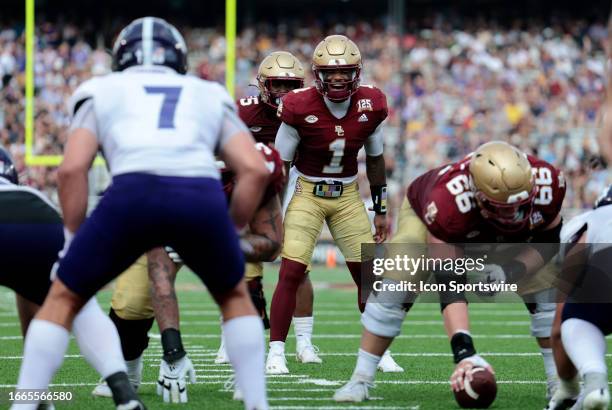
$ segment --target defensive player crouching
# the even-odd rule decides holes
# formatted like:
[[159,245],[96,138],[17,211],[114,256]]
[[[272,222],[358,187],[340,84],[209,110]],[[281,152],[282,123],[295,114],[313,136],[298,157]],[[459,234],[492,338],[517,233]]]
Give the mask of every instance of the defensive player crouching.
[[[285,354],[285,342],[296,305],[296,292],[305,277],[315,244],[325,221],[328,225],[334,239],[343,254],[352,277],[358,288],[358,304],[361,310],[364,304],[361,298],[361,244],[372,242],[372,230],[370,221],[357,189],[357,152],[365,146],[367,175],[370,183],[374,208],[375,242],[383,242],[386,237],[386,182],[383,152],[383,134],[381,125],[387,116],[386,96],[378,89],[371,86],[360,86],[361,56],[356,44],[345,36],[335,35],[326,38],[316,46],[313,56],[313,70],[316,86],[292,91],[285,96],[278,108],[278,114],[282,122],[276,137],[275,145],[288,170],[293,160],[297,177],[294,186],[289,186],[287,192],[290,196],[284,221],[285,230],[279,279],[271,304],[271,322],[270,345],[266,366],[267,374],[289,374]],[[387,354],[386,361],[391,369],[403,371]]]
[[[609,267],[612,260],[612,186],[608,186],[596,202],[593,210],[588,211],[573,218],[562,228],[561,237],[566,247],[563,256],[563,278],[565,283],[574,284],[574,278],[579,278],[579,285],[570,290],[567,301],[559,304],[561,310],[559,319],[560,325],[561,353],[555,345],[555,357],[568,355],[569,364],[562,360],[556,364],[564,368],[564,374],[559,373],[560,385],[545,410],[589,409],[607,409],[610,401],[607,366],[605,357],[606,347],[605,337],[612,332],[612,313],[609,307],[612,284],[609,273]],[[580,378],[585,384],[580,395]]]
[[[551,165],[533,156],[528,156],[504,142],[489,142],[461,161],[429,171],[416,179],[407,190],[407,197],[400,212],[397,233],[392,242],[410,244],[493,243],[515,242],[558,243],[562,222],[559,212],[565,193],[565,182],[560,172]],[[377,300],[377,295],[371,294],[362,317],[363,331],[356,367],[350,381],[335,393],[333,400],[359,402],[368,398],[368,388],[372,386],[377,364],[381,356],[399,333],[406,314],[412,304],[394,303],[387,300]],[[451,385],[454,390],[463,389],[463,376],[474,366],[490,366],[476,351],[470,334],[467,304],[464,295],[453,293],[441,295],[441,305],[445,328],[449,338],[456,368],[451,377]],[[528,247],[528,254],[520,254],[502,266],[495,265],[487,266],[488,282],[500,282],[506,279],[514,281],[535,273],[556,254],[554,246]],[[556,373],[549,339],[555,303],[535,303],[528,306],[532,322],[532,334],[537,338],[544,360],[549,386],[556,384]],[[461,255],[460,249],[454,249],[455,255]]]
[[[187,388],[187,378],[195,383],[195,370],[185,351],[180,333],[179,309],[174,285],[177,272],[184,265],[178,253],[169,248],[157,248],[147,253],[148,269],[132,268],[118,278],[112,300],[111,317],[118,328],[123,350],[126,357],[130,379],[135,386],[139,386],[142,375],[142,355],[148,344],[148,333],[154,317],[158,323],[164,355],[160,367],[157,390],[165,402],[183,403],[188,401]],[[270,174],[263,198],[247,230],[240,237],[241,245],[247,264],[275,260],[280,250],[283,232],[279,195],[285,180],[282,162],[277,152],[272,148],[257,142],[256,147],[266,162],[267,168]],[[227,200],[231,205],[233,192],[236,184],[236,175],[228,169],[224,168],[221,175]],[[267,318],[262,290],[256,294],[250,289],[251,299],[265,326]],[[93,394],[102,397],[111,397],[107,385],[103,383],[94,388]],[[241,399],[242,395],[239,389],[234,390],[234,399]],[[123,319],[127,314],[131,319]]]

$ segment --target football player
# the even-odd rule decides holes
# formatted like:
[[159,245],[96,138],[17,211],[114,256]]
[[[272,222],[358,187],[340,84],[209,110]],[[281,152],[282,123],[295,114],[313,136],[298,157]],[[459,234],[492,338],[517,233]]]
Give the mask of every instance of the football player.
[[[28,330],[19,384],[20,389],[45,389],[61,363],[68,344],[68,330],[85,301],[147,251],[167,245],[179,252],[187,265],[201,278],[219,306],[223,316],[227,350],[247,409],[268,409],[264,371],[264,338],[262,322],[253,306],[243,279],[244,265],[238,234],[250,221],[262,196],[269,173],[247,129],[237,115],[233,101],[221,86],[186,75],[187,50],[184,40],[176,28],[160,18],[146,17],[131,22],[119,35],[113,49],[113,74],[91,79],[80,85],[71,98],[72,127],[58,174],[59,192],[65,223],[65,253],[59,264],[58,274],[43,305]],[[112,178],[112,184],[89,218],[85,220],[87,205],[87,173],[100,147],[104,153]],[[219,155],[238,176],[229,212],[215,163],[215,154]],[[129,386],[128,376],[123,373],[122,382]],[[133,403],[138,401],[132,389]]]
[[[40,192],[31,188],[18,185],[18,176],[10,156],[4,149],[0,147],[0,247],[3,251],[3,268],[0,277],[0,285],[7,286],[15,291],[18,311],[24,337],[33,317],[42,305],[51,285],[51,276],[58,254],[64,244],[63,223],[57,208]],[[110,387],[109,393],[118,405],[127,405],[134,395],[130,385],[120,382],[126,378],[126,370],[117,332],[111,321],[102,311],[95,298],[91,298],[75,317],[72,329],[82,354],[107,382]],[[129,408],[141,408],[139,403],[134,401]],[[33,340],[28,340],[25,347],[28,351]],[[35,377],[36,373],[27,375],[22,373],[22,377]]]
[[[584,384],[583,392],[576,408],[592,410],[597,409],[607,409],[610,401],[606,360],[606,336],[612,333],[612,315],[608,303],[612,284],[609,273],[609,268],[612,258],[612,186],[608,186],[595,204],[595,209],[574,217],[562,233],[564,240],[568,243],[563,262],[563,275],[578,278],[575,288],[571,291],[563,308],[561,319],[561,334],[564,350],[571,360]],[[558,410],[570,408],[578,398],[580,387],[577,379],[562,379],[560,386],[547,408]]]
[[[154,317],[158,323],[164,356],[161,362],[157,390],[165,402],[187,402],[187,376],[195,383],[195,370],[185,351],[180,333],[178,304],[174,285],[177,272],[183,263],[178,253],[171,249],[160,247],[147,253],[148,275],[146,270],[131,268],[119,277],[113,295],[110,317],[118,328],[131,382],[137,389],[142,377],[142,355],[148,344],[148,333]],[[256,143],[256,147],[266,162],[266,167],[270,173],[268,183],[260,205],[249,225],[248,231],[242,234],[240,238],[247,265],[264,261],[273,261],[278,255],[283,234],[279,195],[285,180],[283,164],[277,152],[263,143]],[[230,204],[237,181],[235,173],[224,167],[221,175],[225,193]],[[251,291],[251,298],[265,325],[266,317],[265,302],[262,289],[258,294]],[[101,383],[92,391],[95,396],[110,397],[111,393],[106,383]],[[236,388],[234,398],[241,399],[240,391]],[[124,319],[118,316],[129,313],[131,319]]]
[[[361,243],[372,242],[371,224],[357,188],[357,153],[364,146],[366,153],[366,168],[372,194],[376,243],[386,239],[386,181],[383,151],[383,137],[382,124],[387,116],[386,97],[377,87],[360,85],[361,55],[355,43],[343,35],[331,35],[316,45],[311,63],[316,86],[290,91],[282,100],[278,108],[278,115],[282,122],[274,142],[288,170],[294,160],[292,185],[287,188],[288,197],[284,225],[285,231],[279,280],[272,299],[270,345],[266,366],[267,374],[289,374],[285,357],[285,342],[296,304],[296,292],[305,277],[315,244],[325,221],[336,243],[342,252],[354,281],[358,287],[358,304],[361,310],[364,305],[361,299]],[[395,370],[402,370],[388,355]],[[302,341],[298,339],[298,352]]]
[[[238,99],[237,103],[239,115],[251,131],[256,141],[260,142],[273,147],[276,134],[281,123],[276,114],[277,108],[283,96],[292,90],[302,88],[304,84],[304,70],[300,61],[289,52],[277,51],[270,54],[263,59],[258,69],[257,78],[258,95]],[[295,353],[302,363],[320,362],[311,341],[313,324],[313,296],[312,285],[307,275],[305,280],[299,285],[297,303],[293,321],[296,339],[300,340],[300,350]],[[265,328],[269,329],[269,322],[266,310],[266,301],[264,297],[262,284],[263,272],[263,264],[259,263],[247,263],[245,275],[252,299],[262,316]],[[219,364],[228,362],[227,356],[224,349],[222,336],[222,342],[214,362]]]
[[[529,242],[545,244],[558,243],[562,222],[559,212],[565,193],[565,183],[562,175],[556,168],[542,160],[525,154],[504,142],[495,141],[483,145],[459,162],[431,170],[417,178],[407,189],[407,198],[400,211],[398,230],[392,242],[408,244],[496,243],[512,243]],[[335,393],[334,400],[359,402],[368,398],[368,388],[372,385],[377,364],[382,354],[400,332],[403,321],[412,304],[379,299],[377,294],[371,294],[362,317],[363,331],[356,367],[350,381]],[[463,377],[474,366],[491,367],[476,351],[469,329],[467,302],[464,295],[454,292],[440,296],[445,328],[449,338],[456,368],[451,377],[451,384],[454,391],[463,389]],[[556,254],[554,246],[530,247],[502,265],[486,266],[488,281],[500,282],[506,279],[513,281],[530,275],[537,271]],[[529,303],[528,308],[531,315],[531,333],[537,338],[544,359],[549,386],[556,382],[556,373],[549,339],[555,303]],[[384,280],[394,282],[391,277]]]

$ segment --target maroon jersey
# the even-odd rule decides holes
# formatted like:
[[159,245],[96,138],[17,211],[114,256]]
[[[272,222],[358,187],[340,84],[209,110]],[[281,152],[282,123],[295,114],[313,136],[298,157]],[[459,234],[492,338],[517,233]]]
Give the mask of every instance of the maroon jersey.
[[237,100],[238,112],[240,117],[250,130],[254,138],[257,142],[261,142],[267,145],[274,144],[276,134],[281,123],[280,119],[276,116],[276,112],[273,108],[262,102],[258,96],[251,96]]
[[388,112],[385,95],[378,88],[370,86],[360,86],[356,93],[352,95],[347,113],[343,118],[337,119],[332,115],[318,91],[313,87],[294,90],[284,96],[278,110],[278,115],[283,122],[297,129],[300,137],[295,165],[298,170],[305,175],[325,178],[350,177],[357,174],[357,153],[364,145],[367,139],[387,116]]
[[[280,193],[285,182],[285,173],[282,161],[279,154],[275,149],[261,143],[257,143],[255,146],[261,153],[263,155],[266,162],[266,166],[270,173],[266,190],[262,198],[260,205],[261,207],[265,204],[272,198]],[[222,183],[229,203],[231,198],[236,181],[234,173],[226,168],[221,170]]]
[[469,163],[471,154],[461,161],[429,171],[417,178],[408,188],[407,198],[415,212],[426,225],[430,233],[441,240],[451,243],[472,242],[519,242],[528,240],[534,232],[548,226],[559,214],[566,190],[563,174],[549,163],[532,156],[528,156],[538,189],[530,221],[523,230],[511,234],[499,232],[482,216],[469,185]]

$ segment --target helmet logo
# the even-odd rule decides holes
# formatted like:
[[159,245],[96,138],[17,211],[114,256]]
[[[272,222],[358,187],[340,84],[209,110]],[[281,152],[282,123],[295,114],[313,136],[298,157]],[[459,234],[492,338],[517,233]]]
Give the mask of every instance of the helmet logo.
[[347,63],[345,59],[332,59],[328,60],[328,65],[347,65]]
[[305,118],[305,120],[306,122],[312,124],[316,123],[318,121],[318,117],[317,117],[314,115],[310,115]]

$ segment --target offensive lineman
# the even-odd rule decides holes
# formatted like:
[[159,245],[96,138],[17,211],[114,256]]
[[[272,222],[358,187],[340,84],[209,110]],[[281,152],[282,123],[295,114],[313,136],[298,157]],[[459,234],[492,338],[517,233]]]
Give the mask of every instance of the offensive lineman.
[[[285,233],[279,279],[271,304],[271,322],[270,345],[266,366],[267,374],[289,374],[285,357],[285,342],[296,303],[296,292],[305,277],[315,244],[325,221],[328,225],[332,235],[343,254],[352,277],[358,288],[358,306],[363,309],[361,297],[361,243],[372,242],[371,224],[357,188],[357,153],[364,146],[367,155],[366,168],[376,215],[374,219],[375,233],[374,240],[379,243],[386,239],[386,181],[384,160],[382,123],[387,116],[386,96],[378,89],[371,86],[360,86],[361,55],[354,42],[341,34],[327,37],[316,46],[313,56],[313,70],[316,86],[292,91],[285,96],[277,110],[282,123],[276,136],[275,145],[288,170],[293,160],[297,175],[295,186],[289,186],[287,191],[290,196],[284,221]],[[385,359],[391,361],[397,372],[402,370],[388,354]]]
[[[482,146],[459,162],[429,171],[417,178],[407,189],[407,199],[401,208],[395,243],[415,244],[476,243],[558,243],[562,222],[559,212],[565,193],[565,182],[561,173],[551,165],[535,157],[526,155],[505,142],[493,141]],[[376,366],[382,354],[400,332],[404,318],[412,303],[395,303],[377,299],[372,293],[362,316],[363,332],[356,366],[350,381],[335,393],[333,400],[359,402],[368,398],[368,389],[373,384]],[[450,342],[456,368],[450,380],[453,390],[463,390],[463,377],[474,366],[491,367],[488,363],[477,354],[469,330],[467,303],[463,295],[451,294],[441,305],[444,323]],[[538,270],[555,255],[554,246],[528,247],[529,254],[520,254],[503,265],[487,265],[489,282],[500,282],[510,278],[513,282]],[[544,360],[549,386],[556,382],[556,371],[549,342],[555,303],[529,303],[532,322],[532,333],[538,340]]]
[[[206,285],[220,307],[223,318],[228,352],[248,410],[268,408],[265,387],[263,326],[251,302],[243,278],[244,264],[236,233],[250,221],[269,174],[246,128],[236,115],[233,102],[221,86],[184,75],[186,71],[186,48],[184,40],[175,27],[158,18],[146,17],[134,21],[121,32],[113,49],[114,73],[87,81],[78,88],[71,100],[73,123],[58,176],[60,199],[65,221],[65,255],[60,261],[58,275],[44,304],[29,328],[20,376],[19,389],[45,389],[60,366],[68,343],[68,329],[85,301],[148,250],[165,245],[172,246]],[[84,222],[87,205],[87,173],[100,146],[103,150],[113,178],[112,185],[90,217]],[[214,161],[215,152],[237,173],[238,180],[229,213]]]

